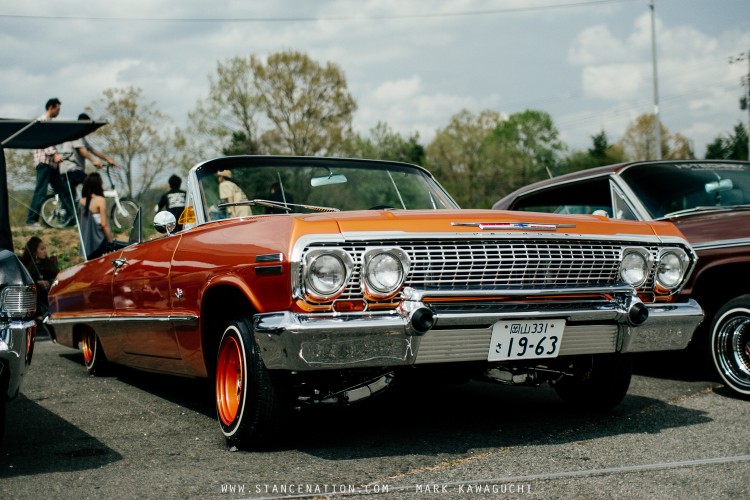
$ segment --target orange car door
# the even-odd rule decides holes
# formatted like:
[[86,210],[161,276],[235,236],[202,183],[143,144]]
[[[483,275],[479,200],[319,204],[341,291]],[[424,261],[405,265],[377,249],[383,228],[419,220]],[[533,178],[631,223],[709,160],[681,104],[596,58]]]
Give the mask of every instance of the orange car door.
[[179,235],[161,238],[132,247],[125,248],[120,255],[113,282],[113,295],[114,313],[112,326],[124,334],[126,351],[133,363],[143,368],[159,371],[174,372],[175,368],[180,366],[180,351],[177,343],[173,324],[169,319],[172,309],[172,301],[170,296],[169,275],[172,256],[180,239]]

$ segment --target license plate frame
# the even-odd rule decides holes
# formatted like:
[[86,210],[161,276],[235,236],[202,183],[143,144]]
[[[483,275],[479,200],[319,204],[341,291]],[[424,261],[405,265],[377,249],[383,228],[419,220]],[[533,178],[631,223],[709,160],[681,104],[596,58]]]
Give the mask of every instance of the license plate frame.
[[488,361],[501,361],[554,358],[559,355],[566,323],[564,319],[515,319],[511,320],[502,320],[495,323],[492,328],[492,333],[488,353]]

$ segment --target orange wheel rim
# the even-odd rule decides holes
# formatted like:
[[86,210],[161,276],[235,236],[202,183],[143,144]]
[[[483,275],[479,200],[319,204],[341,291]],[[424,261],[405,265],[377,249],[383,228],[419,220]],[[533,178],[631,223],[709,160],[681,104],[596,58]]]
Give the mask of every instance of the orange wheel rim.
[[84,358],[85,363],[88,364],[93,360],[94,354],[94,334],[90,332],[85,332],[82,338],[81,347]]
[[242,398],[243,372],[240,347],[236,339],[230,337],[222,344],[217,361],[216,384],[217,412],[222,424],[230,426],[237,418]]

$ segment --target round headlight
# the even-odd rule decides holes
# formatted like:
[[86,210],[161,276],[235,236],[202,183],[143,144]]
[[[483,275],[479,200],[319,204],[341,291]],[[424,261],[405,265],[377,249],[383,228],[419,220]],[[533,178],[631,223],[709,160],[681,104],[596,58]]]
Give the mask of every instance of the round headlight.
[[623,253],[620,269],[620,276],[625,282],[635,287],[638,287],[644,284],[648,277],[649,269],[649,255],[647,249],[626,249]]
[[342,292],[346,284],[352,268],[350,256],[342,251],[312,251],[305,257],[306,269],[305,281],[307,293],[314,299],[325,300],[333,298]]
[[686,255],[681,250],[675,249],[665,251],[660,255],[656,278],[658,284],[666,289],[672,289],[678,286],[681,282],[684,276]]
[[368,266],[367,270],[366,279],[375,291],[388,293],[400,286],[403,276],[403,269],[399,260],[392,255],[387,253],[382,253],[373,257]]
[[364,266],[363,273],[363,286],[365,294],[377,299],[386,298],[393,295],[399,291],[409,270],[409,258],[401,249],[374,249],[367,252],[363,257]]

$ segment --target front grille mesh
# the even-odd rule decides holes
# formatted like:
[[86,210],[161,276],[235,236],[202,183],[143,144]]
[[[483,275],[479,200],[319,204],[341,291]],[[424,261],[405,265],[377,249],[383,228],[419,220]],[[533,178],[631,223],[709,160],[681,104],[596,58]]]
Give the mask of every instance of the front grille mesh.
[[[399,247],[407,253],[411,262],[411,269],[405,285],[419,289],[444,290],[504,290],[545,289],[556,290],[568,288],[615,285],[619,282],[620,255],[623,248],[634,246],[645,246],[641,243],[547,239],[458,239],[454,240],[401,240],[340,244],[334,245],[348,252],[352,256],[355,268],[342,299],[357,299],[362,297],[359,280],[363,254],[372,247]],[[658,254],[657,246],[646,246],[655,260]],[[653,282],[653,270],[644,288],[649,288]],[[329,245],[309,245],[302,254],[311,249]]]

